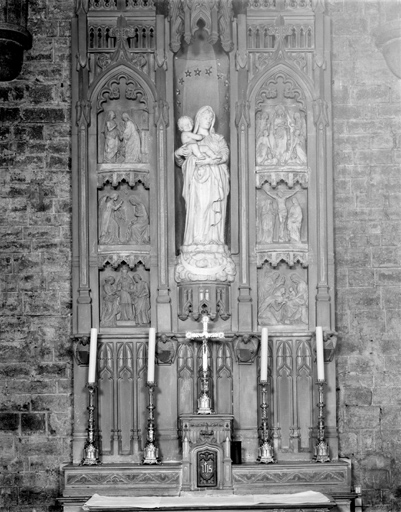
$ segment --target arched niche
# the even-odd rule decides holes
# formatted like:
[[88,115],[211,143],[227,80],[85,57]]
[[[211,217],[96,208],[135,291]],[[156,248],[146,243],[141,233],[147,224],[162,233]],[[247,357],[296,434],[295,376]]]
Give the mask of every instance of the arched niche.
[[[258,325],[267,325],[275,330],[289,332],[295,329],[307,330],[313,327],[314,319],[313,296],[312,289],[316,279],[310,271],[311,254],[315,252],[316,240],[315,234],[316,132],[313,115],[313,100],[314,88],[309,78],[292,64],[284,60],[255,76],[249,85],[250,119],[248,134],[248,162],[250,173],[250,187],[254,208],[250,210],[249,221],[256,229],[251,230],[252,244],[256,253],[256,268],[251,269],[251,278],[257,291],[256,321]],[[278,279],[270,279],[277,274]]]
[[[90,124],[88,128],[87,160],[88,164],[88,213],[90,257],[92,262],[99,261],[96,269],[94,263],[90,268],[94,320],[103,332],[111,334],[116,330],[132,328],[144,330],[150,325],[155,302],[154,281],[149,264],[151,254],[157,243],[157,218],[151,207],[156,201],[157,168],[155,164],[158,145],[155,118],[155,104],[157,100],[157,93],[154,85],[146,75],[127,63],[120,62],[109,67],[105,73],[97,78],[88,90],[90,108]],[[116,262],[122,260],[147,262],[141,275],[135,270],[130,269],[126,279],[119,278],[119,270],[104,272],[102,262]],[[121,311],[121,300],[117,301],[114,309],[106,310],[107,302],[120,292],[115,288],[119,282],[125,286],[131,282],[132,315]],[[148,292],[146,299],[151,308],[141,319],[135,317],[135,279],[142,282]]]

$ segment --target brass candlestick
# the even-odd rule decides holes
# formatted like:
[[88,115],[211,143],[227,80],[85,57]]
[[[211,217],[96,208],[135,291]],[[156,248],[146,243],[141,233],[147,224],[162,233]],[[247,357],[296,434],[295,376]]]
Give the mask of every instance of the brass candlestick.
[[88,435],[86,443],[84,449],[84,457],[81,462],[81,465],[97,465],[102,463],[98,457],[98,450],[95,445],[94,410],[95,410],[94,399],[96,388],[96,383],[88,383],[87,386],[89,395],[88,418]]
[[153,412],[155,408],[154,403],[154,389],[157,385],[153,382],[148,382],[147,385],[149,392],[149,404],[147,408],[149,411],[147,433],[147,442],[145,447],[144,452],[143,464],[159,464],[158,455],[159,451],[155,444],[155,431],[154,416]]
[[270,443],[269,438],[269,433],[267,413],[268,406],[267,403],[267,381],[261,381],[260,383],[262,391],[262,401],[261,405],[262,413],[261,427],[260,428],[261,434],[260,438],[261,440],[261,444],[258,451],[258,455],[257,462],[267,464],[271,463],[275,463],[273,448]]
[[324,380],[318,380],[319,398],[319,403],[317,404],[319,408],[318,425],[318,441],[315,447],[315,453],[312,462],[322,462],[320,463],[330,462],[329,449],[328,445],[325,439],[325,432],[324,409],[325,406],[324,401],[323,389],[325,382]]

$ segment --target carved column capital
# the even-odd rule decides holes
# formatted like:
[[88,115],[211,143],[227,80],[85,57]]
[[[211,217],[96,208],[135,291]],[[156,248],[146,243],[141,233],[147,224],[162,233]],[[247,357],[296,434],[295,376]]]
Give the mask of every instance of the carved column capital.
[[159,99],[154,105],[155,117],[155,125],[157,126],[161,123],[162,123],[167,127],[168,127],[169,121],[169,107],[168,103],[164,100],[163,99]]
[[247,101],[241,101],[236,103],[236,110],[235,123],[238,128],[241,124],[242,124],[249,128],[250,124],[250,103]]
[[81,126],[82,125],[86,126],[90,126],[91,114],[91,102],[87,100],[81,100],[76,102],[76,122],[77,126]]
[[237,50],[235,57],[236,57],[236,70],[243,69],[248,70],[248,59],[249,53],[245,50]]
[[322,130],[329,126],[328,109],[328,105],[326,101],[320,98],[313,101],[313,108],[314,122],[318,129]]

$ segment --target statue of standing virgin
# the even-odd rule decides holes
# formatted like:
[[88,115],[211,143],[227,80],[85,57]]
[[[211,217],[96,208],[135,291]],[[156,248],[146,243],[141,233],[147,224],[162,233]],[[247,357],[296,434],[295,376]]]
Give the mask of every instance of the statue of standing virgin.
[[[214,129],[215,119],[215,114],[211,106],[203,106],[196,114],[193,133],[203,137],[200,141],[198,136],[194,142],[186,143],[175,151],[176,162],[182,169],[184,182],[183,187],[183,195],[186,205],[186,216],[184,238],[176,268],[176,278],[177,282],[188,280],[193,281],[204,280],[233,281],[235,274],[235,266],[225,242],[225,232],[227,201],[229,190],[229,177],[227,164],[229,155],[229,149],[223,136],[216,134]],[[197,148],[192,147],[197,144]]]

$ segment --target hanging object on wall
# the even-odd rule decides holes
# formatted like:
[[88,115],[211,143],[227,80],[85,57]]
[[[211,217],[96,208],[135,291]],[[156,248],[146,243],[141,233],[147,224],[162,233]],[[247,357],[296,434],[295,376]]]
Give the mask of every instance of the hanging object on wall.
[[32,46],[32,36],[27,29],[28,13],[28,0],[5,0],[0,11],[0,81],[10,81],[16,78],[20,74],[23,61],[23,54],[24,50],[29,50]]

